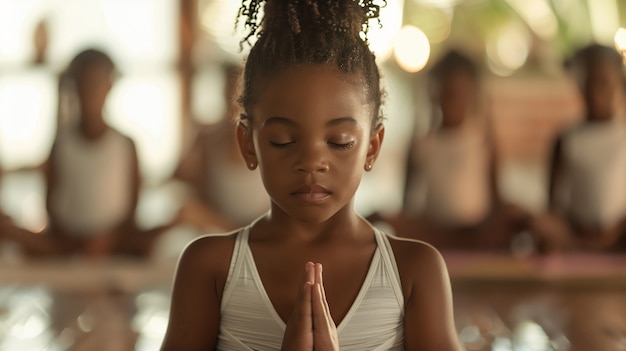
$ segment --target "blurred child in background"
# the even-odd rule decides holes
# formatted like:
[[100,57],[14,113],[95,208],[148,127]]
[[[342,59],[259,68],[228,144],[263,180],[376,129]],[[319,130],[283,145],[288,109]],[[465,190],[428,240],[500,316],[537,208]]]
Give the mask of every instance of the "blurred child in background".
[[548,251],[593,250],[607,250],[618,249],[624,246],[620,241],[625,228],[626,202],[626,126],[623,119],[624,95],[624,79],[622,58],[613,48],[592,44],[577,51],[570,61],[570,68],[578,83],[586,114],[581,123],[564,132],[555,140],[550,168],[549,197],[550,214],[535,228],[541,249]]
[[485,249],[508,249],[510,238],[520,224],[523,217],[522,211],[503,203],[499,195],[497,158],[492,126],[484,107],[479,71],[474,62],[462,53],[453,50],[445,54],[429,71],[429,85],[433,116],[431,130],[424,135],[414,135],[408,154],[403,213],[394,218],[387,219],[400,236],[410,232],[417,233],[418,237],[440,248]]
[[199,127],[194,141],[190,148],[184,155],[175,173],[175,177],[189,184],[193,193],[181,210],[180,219],[204,232],[218,232],[231,230],[248,223],[261,215],[269,209],[269,200],[258,172],[250,172],[239,151],[235,135],[236,122],[241,112],[237,99],[239,95],[240,81],[242,70],[240,66],[231,64],[224,67],[225,80],[224,97],[226,108],[223,117],[216,123]]
[[135,145],[133,141],[109,126],[104,120],[103,109],[109,92],[112,88],[116,71],[113,61],[103,52],[89,48],[74,57],[63,77],[74,89],[78,103],[78,124],[59,127],[45,170],[47,188],[46,205],[49,217],[48,226],[42,234],[36,235],[8,231],[6,236],[20,244],[25,253],[37,256],[80,254],[91,256],[102,256],[110,254],[123,254],[135,256],[147,256],[154,239],[165,228],[158,228],[148,231],[141,231],[134,221],[140,186],[140,173]]

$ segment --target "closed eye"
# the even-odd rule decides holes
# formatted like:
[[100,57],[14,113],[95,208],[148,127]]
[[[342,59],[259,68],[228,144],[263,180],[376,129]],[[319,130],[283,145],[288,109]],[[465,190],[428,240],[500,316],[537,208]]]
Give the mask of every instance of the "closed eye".
[[344,150],[351,149],[355,144],[354,140],[349,142],[345,143],[338,143],[328,142],[329,145],[333,148],[335,148],[340,150]]
[[273,147],[282,148],[287,147],[289,145],[294,143],[293,141],[287,142],[278,142],[270,141],[270,143]]

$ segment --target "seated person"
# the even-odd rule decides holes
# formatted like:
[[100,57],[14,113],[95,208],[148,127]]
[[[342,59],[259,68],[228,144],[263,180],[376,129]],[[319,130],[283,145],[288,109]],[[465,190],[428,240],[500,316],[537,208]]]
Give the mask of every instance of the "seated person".
[[432,128],[425,135],[413,137],[408,154],[404,201],[402,213],[392,218],[383,219],[393,226],[398,235],[418,232],[413,237],[427,241],[439,248],[480,249],[508,249],[510,239],[522,222],[524,216],[522,211],[511,205],[504,204],[500,198],[497,183],[497,164],[496,147],[491,126],[481,102],[479,72],[474,63],[460,52],[452,51],[441,58],[430,71],[429,82],[433,112]]
[[78,54],[72,61],[62,79],[69,79],[73,84],[79,105],[78,124],[59,128],[45,168],[45,175],[47,187],[46,202],[49,220],[46,230],[38,236],[21,232],[15,233],[10,237],[20,245],[25,253],[37,256],[83,254],[93,256],[102,256],[110,254],[124,254],[134,256],[146,256],[155,238],[165,227],[144,231],[140,230],[135,223],[135,214],[140,188],[140,175],[136,149],[133,141],[107,125],[102,113],[105,102],[113,83],[115,68],[111,59],[103,52],[90,49]]
[[572,73],[576,74],[586,114],[579,124],[565,131],[555,140],[550,168],[549,214],[536,221],[534,231],[541,249],[548,251],[591,250],[612,250],[625,247],[622,241],[626,216],[626,126],[623,119],[624,95],[624,79],[622,57],[612,48],[594,44],[579,50],[570,61]]
[[192,225],[202,232],[225,232],[247,224],[269,210],[269,199],[265,191],[258,171],[251,172],[242,157],[238,147],[235,135],[236,120],[241,112],[237,101],[241,71],[239,66],[227,65],[224,70],[226,84],[224,88],[226,108],[223,118],[214,124],[199,126],[194,142],[184,155],[175,174],[176,178],[185,182],[190,186],[192,194],[181,210],[180,220]]

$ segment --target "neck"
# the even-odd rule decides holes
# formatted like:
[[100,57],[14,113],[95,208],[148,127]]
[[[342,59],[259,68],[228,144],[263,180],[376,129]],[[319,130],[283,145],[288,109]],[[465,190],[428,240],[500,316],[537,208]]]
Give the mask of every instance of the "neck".
[[109,127],[103,122],[99,123],[91,123],[81,123],[80,128],[81,132],[85,138],[90,139],[97,139],[105,134]]
[[292,217],[283,211],[273,203],[271,212],[258,223],[259,231],[268,234],[267,240],[289,241],[293,241],[315,243],[325,243],[334,242],[341,240],[351,239],[363,232],[369,225],[364,219],[355,212],[351,204],[342,209],[330,218],[325,221],[318,223],[304,222]]

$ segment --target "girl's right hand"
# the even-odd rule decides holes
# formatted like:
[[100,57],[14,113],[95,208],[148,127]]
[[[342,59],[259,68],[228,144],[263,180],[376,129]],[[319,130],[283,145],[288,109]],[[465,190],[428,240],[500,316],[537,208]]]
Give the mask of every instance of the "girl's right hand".
[[311,303],[312,289],[314,282],[314,263],[308,262],[305,267],[305,275],[291,316],[288,321],[283,339],[281,351],[313,351],[313,336],[312,313],[312,305]]

